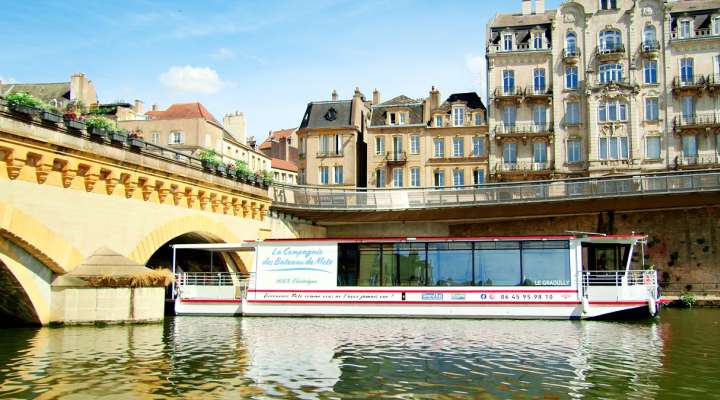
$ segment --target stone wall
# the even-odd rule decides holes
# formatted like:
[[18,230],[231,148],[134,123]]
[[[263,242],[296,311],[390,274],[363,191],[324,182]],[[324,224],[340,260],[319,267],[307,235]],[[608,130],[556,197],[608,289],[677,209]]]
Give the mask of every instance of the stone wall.
[[164,300],[165,288],[161,287],[139,288],[132,288],[122,287],[118,288],[70,287],[52,288],[51,323],[78,324],[101,322],[112,323],[141,322],[161,322],[164,317]]

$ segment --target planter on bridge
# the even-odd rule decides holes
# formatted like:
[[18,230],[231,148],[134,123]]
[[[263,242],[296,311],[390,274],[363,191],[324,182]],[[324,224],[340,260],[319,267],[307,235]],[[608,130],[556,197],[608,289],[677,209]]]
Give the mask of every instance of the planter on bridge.
[[43,121],[53,123],[60,123],[63,119],[61,115],[51,111],[47,110],[44,110],[40,112],[40,117]]
[[226,176],[226,174],[227,170],[225,165],[221,164],[220,164],[216,166],[216,173],[221,176]]
[[120,131],[112,131],[110,135],[110,138],[112,142],[119,143],[126,143],[128,138],[127,133]]
[[64,120],[65,126],[69,129],[75,130],[78,131],[85,129],[85,125],[83,122],[73,119],[65,118]]
[[136,137],[131,137],[129,143],[132,148],[139,149],[145,148],[145,141]]
[[35,113],[36,109],[33,107],[21,104],[10,103],[8,107],[12,111],[17,114],[20,114],[29,117],[33,115]]
[[101,139],[105,139],[108,135],[108,131],[104,129],[96,127],[88,127],[87,130],[89,134],[93,137]]

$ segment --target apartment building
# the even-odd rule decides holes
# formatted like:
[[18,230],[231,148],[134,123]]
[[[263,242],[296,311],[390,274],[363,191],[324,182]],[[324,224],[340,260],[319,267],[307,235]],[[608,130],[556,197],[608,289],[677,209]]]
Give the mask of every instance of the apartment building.
[[297,132],[299,157],[298,164],[298,182],[302,184],[315,185],[354,186],[363,187],[367,186],[366,161],[367,148],[365,138],[370,112],[369,103],[357,87],[351,100],[339,100],[336,90],[332,92],[330,101],[309,102]]
[[271,131],[268,136],[258,148],[259,151],[271,158],[271,171],[275,182],[290,184],[297,184],[298,172],[298,153],[296,128]]
[[486,109],[478,95],[473,92],[451,94],[444,102],[440,102],[440,92],[433,87],[427,98],[414,99],[401,95],[380,103],[380,93],[375,89],[373,96],[371,121],[368,130],[368,171],[369,187],[389,187],[460,186],[484,183],[487,175],[487,136]]
[[522,0],[520,13],[496,15],[488,24],[487,37],[489,127],[493,142],[490,154],[491,177],[497,181],[573,176],[590,176],[681,168],[693,168],[717,165],[718,144],[716,111],[720,103],[717,95],[720,46],[720,1],[697,0],[679,1],[645,0],[565,0],[557,10],[545,10],[543,0]]

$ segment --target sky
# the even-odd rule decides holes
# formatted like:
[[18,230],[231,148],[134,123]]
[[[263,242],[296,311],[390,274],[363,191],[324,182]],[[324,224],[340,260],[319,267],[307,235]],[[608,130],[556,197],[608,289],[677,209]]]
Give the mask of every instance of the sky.
[[[83,72],[94,82],[101,102],[143,100],[147,109],[154,103],[164,109],[173,103],[200,101],[220,120],[225,113],[240,111],[246,115],[248,134],[262,141],[270,130],[298,127],[308,102],[329,100],[332,90],[336,88],[341,99],[350,99],[356,86],[369,100],[377,87],[383,101],[401,94],[414,98],[425,97],[434,84],[444,98],[454,92],[476,91],[484,98],[485,30],[487,22],[496,12],[520,12],[521,0],[427,1],[394,0],[390,1],[301,0],[283,1],[159,1],[155,0],[95,1],[30,1],[5,2],[0,17],[0,79],[4,82],[66,82],[74,72]],[[555,8],[561,0],[548,0],[545,8]]]

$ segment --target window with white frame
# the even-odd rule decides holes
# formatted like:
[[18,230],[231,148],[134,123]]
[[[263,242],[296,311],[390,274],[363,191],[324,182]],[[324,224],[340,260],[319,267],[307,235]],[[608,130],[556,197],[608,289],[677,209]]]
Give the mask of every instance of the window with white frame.
[[567,142],[567,163],[577,163],[582,160],[581,155],[581,139],[569,139]]
[[656,38],[656,28],[652,25],[646,25],[643,31],[643,42],[642,46],[645,51],[658,50],[659,45]]
[[659,120],[659,103],[658,98],[645,98],[645,121],[655,121]]
[[378,155],[384,155],[385,153],[385,143],[384,136],[377,136],[375,139],[375,154]]
[[171,144],[183,144],[184,142],[184,133],[181,131],[171,131],[169,135],[168,143]]
[[504,35],[503,33],[503,50],[506,51],[512,51],[513,47],[513,34],[509,33],[505,33]]
[[410,185],[413,187],[419,187],[420,185],[420,168],[418,167],[414,167],[410,168]]
[[159,132],[156,131],[151,133],[151,142],[154,144],[159,144],[160,142],[160,132]]
[[692,96],[685,96],[681,98],[682,114],[683,121],[686,123],[694,123],[695,117],[695,98]]
[[646,139],[646,159],[656,160],[660,159],[661,151],[660,146],[661,142],[661,138],[658,136],[647,136]]
[[599,45],[601,52],[614,52],[620,50],[622,47],[622,42],[621,35],[620,31],[616,30],[607,30],[599,32]]
[[617,9],[617,0],[599,0],[600,6],[600,10],[606,10]]
[[543,105],[534,105],[532,109],[533,131],[538,132],[546,130],[547,120],[547,107]]
[[513,164],[517,163],[517,143],[505,143],[503,146],[503,162],[506,164]]
[[513,129],[515,125],[516,119],[516,106],[505,106],[502,111],[503,124],[506,129]]
[[473,147],[473,156],[478,157],[480,157],[484,155],[484,139],[485,138],[476,136],[477,137],[473,137],[472,141]]
[[344,183],[343,174],[343,167],[341,166],[334,166],[333,170],[333,174],[334,184],[340,185]]
[[578,66],[567,66],[565,69],[565,85],[566,89],[578,89]]
[[720,133],[719,133],[715,135],[716,145],[716,154],[720,155]]
[[444,171],[442,170],[437,170],[435,171],[434,172],[434,186],[437,187],[444,187],[445,185],[445,179]]
[[567,55],[570,56],[577,55],[577,37],[575,33],[573,32],[568,32],[566,35],[565,46],[565,50]]
[[436,115],[435,118],[435,127],[442,127],[443,125],[443,116],[441,115]]
[[613,101],[608,101],[604,103],[600,103],[598,111],[598,118],[600,122],[605,122],[626,121],[627,119],[626,104],[619,101]]
[[599,80],[602,84],[613,82],[617,82],[622,80],[623,74],[622,64],[618,63],[609,63],[607,64],[601,64],[599,67]]
[[397,124],[397,113],[393,112],[389,112],[391,113],[388,113],[388,123],[389,125],[393,125]]
[[643,70],[644,72],[644,83],[649,84],[658,84],[657,67],[657,60],[649,60],[645,61]]
[[323,154],[328,154],[329,148],[329,135],[323,135],[319,136],[319,145],[320,153]]
[[443,158],[444,156],[444,139],[442,138],[435,138],[433,142],[433,157],[436,158]]
[[580,122],[580,106],[579,102],[567,102],[565,109],[565,121],[566,125],[578,125]]
[[478,112],[477,111],[474,115],[475,121],[475,126],[480,126],[483,124],[482,113]]
[[688,19],[684,19],[679,21],[679,37],[682,38],[689,38],[692,36],[691,25],[691,21]]
[[401,168],[393,168],[393,187],[403,187],[403,169]]
[[535,94],[541,94],[545,93],[546,89],[545,69],[541,68],[536,68],[533,72],[533,88]]
[[376,183],[376,187],[381,188],[381,187],[385,187],[385,180],[386,182],[385,175],[385,170],[383,169],[377,169],[375,172]]
[[401,125],[407,124],[407,117],[408,117],[407,113],[403,112],[399,112],[401,113],[398,113],[398,124]]
[[694,82],[694,58],[682,58],[680,61],[680,79],[682,83],[689,84]]
[[337,155],[341,155],[342,153],[342,135],[338,134],[336,134],[335,133],[333,142],[334,146],[333,152]]
[[533,162],[537,164],[543,164],[547,162],[547,144],[543,142],[534,142],[533,145]]
[[712,29],[712,34],[715,35],[720,35],[720,16],[713,16],[711,21]]
[[542,49],[543,47],[543,35],[545,35],[541,32],[533,32],[532,36],[533,40],[533,48],[536,49]]
[[460,157],[464,156],[464,139],[461,137],[457,137],[453,138],[453,156],[456,157]]
[[599,160],[624,160],[628,159],[628,138],[624,136],[620,137],[603,137],[599,138]]
[[420,137],[418,134],[414,134],[410,136],[410,153],[413,154],[419,154],[420,150]]
[[305,137],[301,137],[299,140],[299,153],[301,154],[305,154],[306,152],[306,139]]
[[480,169],[477,169],[473,170],[473,184],[476,185],[480,185],[484,184],[485,180],[485,177],[484,170]]
[[327,166],[323,166],[319,167],[319,178],[320,184],[325,185],[329,184],[329,167]]
[[697,143],[697,139],[695,135],[685,135],[682,139],[682,149],[684,157],[697,157],[698,153]]
[[298,172],[298,184],[302,185],[306,184],[305,170],[303,169],[299,169]]
[[504,94],[509,95],[514,94],[515,90],[514,70],[504,70],[503,73],[503,90]]
[[458,169],[453,170],[453,186],[464,186],[464,172],[463,170],[458,168]]
[[454,126],[464,126],[465,120],[465,108],[462,106],[453,106],[452,109]]

